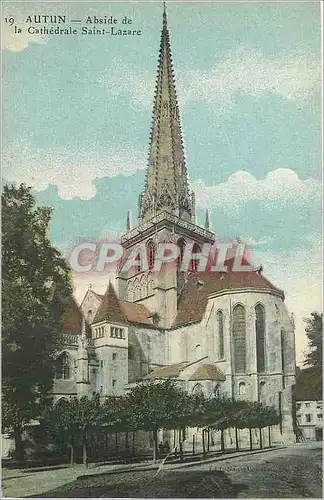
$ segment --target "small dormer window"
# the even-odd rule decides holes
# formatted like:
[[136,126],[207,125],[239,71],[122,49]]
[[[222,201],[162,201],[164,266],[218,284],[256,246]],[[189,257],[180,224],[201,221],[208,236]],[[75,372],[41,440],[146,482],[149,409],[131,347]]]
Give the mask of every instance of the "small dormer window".
[[114,338],[124,339],[125,337],[124,329],[119,327],[110,327],[110,336]]

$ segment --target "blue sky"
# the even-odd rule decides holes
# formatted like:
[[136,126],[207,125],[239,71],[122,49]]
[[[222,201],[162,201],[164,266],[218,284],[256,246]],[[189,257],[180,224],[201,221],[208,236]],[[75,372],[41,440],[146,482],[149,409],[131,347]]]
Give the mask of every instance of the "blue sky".
[[[321,173],[320,2],[293,3],[168,2],[167,9],[190,182],[197,195],[198,219],[202,224],[205,207],[211,209],[213,230],[220,236],[233,237],[240,235],[254,243],[267,275],[286,291],[288,305],[296,315],[299,353],[305,345],[301,318],[312,310],[321,307],[320,276],[321,196]],[[38,201],[53,206],[52,241],[63,250],[82,238],[96,240],[111,232],[123,232],[128,208],[137,218],[137,198],[144,181],[162,16],[162,2],[74,3],[9,3],[3,6],[3,17],[11,15],[24,30],[21,35],[14,35],[11,28],[4,26],[3,76],[3,163],[5,180],[33,184]],[[45,14],[66,14],[68,19],[110,15],[120,18],[125,15],[133,19],[132,27],[143,30],[140,37],[94,36],[89,35],[40,37],[26,33],[26,15]],[[80,298],[84,291],[84,280],[76,276],[76,295]],[[108,279],[102,279],[98,287],[104,287]]]

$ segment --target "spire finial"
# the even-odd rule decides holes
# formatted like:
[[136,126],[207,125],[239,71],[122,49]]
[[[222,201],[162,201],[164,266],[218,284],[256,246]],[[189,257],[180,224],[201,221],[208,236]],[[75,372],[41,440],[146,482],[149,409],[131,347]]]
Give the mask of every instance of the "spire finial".
[[210,216],[209,211],[210,210],[206,209],[205,218],[205,227],[208,231],[210,228]]
[[127,213],[126,226],[126,231],[130,231],[132,227],[131,214],[130,210],[129,209]]

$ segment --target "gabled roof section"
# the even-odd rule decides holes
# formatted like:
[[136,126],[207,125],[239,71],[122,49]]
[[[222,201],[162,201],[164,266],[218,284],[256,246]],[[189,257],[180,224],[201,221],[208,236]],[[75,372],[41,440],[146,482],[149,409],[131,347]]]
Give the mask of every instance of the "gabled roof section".
[[226,379],[225,375],[223,373],[216,365],[212,364],[204,364],[198,367],[198,368],[189,379],[191,381],[212,380],[215,381],[225,381]]
[[104,295],[100,306],[94,319],[93,324],[102,321],[107,321],[113,323],[121,324],[126,325],[128,324],[126,317],[118,299],[114,287],[110,281],[105,294]]
[[[245,289],[249,289],[253,288],[266,291],[280,293],[283,297],[283,292],[277,288],[266,278],[258,272],[254,271],[233,271],[234,259],[230,259],[224,263],[228,269],[228,273],[214,272],[201,272],[191,274],[181,293],[178,305],[178,312],[173,327],[177,327],[188,324],[201,321],[204,316],[209,296],[214,293],[221,292],[226,290]],[[241,265],[248,265],[246,261]]]
[[64,333],[78,334],[81,335],[82,331],[82,325],[83,315],[74,297],[71,297],[67,299],[64,307],[64,311],[62,315],[61,322],[61,331]]
[[186,361],[158,368],[146,376],[145,379],[165,379],[178,377],[180,374],[186,367],[189,363]]
[[129,323],[142,324],[153,326],[152,313],[142,304],[134,303],[120,300],[120,305]]

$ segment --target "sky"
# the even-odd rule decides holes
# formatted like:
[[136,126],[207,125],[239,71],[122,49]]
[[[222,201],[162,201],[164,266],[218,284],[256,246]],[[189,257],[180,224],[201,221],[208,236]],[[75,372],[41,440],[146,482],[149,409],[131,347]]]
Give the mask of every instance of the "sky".
[[[176,81],[190,183],[196,194],[198,224],[203,222],[206,207],[211,211],[212,228],[219,237],[230,238],[240,236],[255,246],[256,260],[262,262],[265,275],[280,288],[284,289],[288,308],[295,314],[297,361],[302,361],[306,346],[303,320],[312,310],[322,310],[321,283],[321,40],[320,2],[168,2],[167,8]],[[2,10],[3,123],[2,148],[3,177],[5,181],[32,185],[38,203],[52,206],[54,210],[51,231],[52,242],[66,254],[80,241],[95,241],[124,232],[127,210],[131,210],[135,225],[137,218],[137,201],[144,184],[162,18],[162,2],[133,2],[39,2],[4,3]],[[41,27],[45,24],[26,23],[26,17],[37,15],[66,15],[70,27],[70,19],[81,19],[81,26],[94,27],[84,22],[88,16],[114,16],[119,21],[125,16],[132,20],[131,28],[142,31],[142,36],[80,35],[35,35],[27,33],[27,26]],[[99,293],[106,288],[109,276],[103,272],[103,276],[74,275],[75,295],[80,302],[90,281]],[[5,19],[14,18],[14,24],[23,31],[17,34]]]

